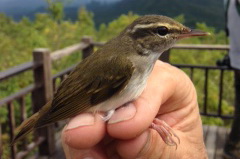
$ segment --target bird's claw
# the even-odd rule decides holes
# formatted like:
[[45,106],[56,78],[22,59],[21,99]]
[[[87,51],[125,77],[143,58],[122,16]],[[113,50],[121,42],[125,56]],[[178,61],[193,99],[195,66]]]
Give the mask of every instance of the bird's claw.
[[[179,143],[180,145],[180,140],[179,138],[169,125],[163,121],[156,118],[155,118],[151,125],[151,128],[155,129],[158,132],[165,143],[170,146],[176,146],[176,150]],[[176,138],[179,141],[177,142],[176,143]]]
[[105,113],[107,114],[104,116],[102,116],[102,120],[106,122],[107,121],[111,118],[115,111],[114,109],[112,110],[111,110]]

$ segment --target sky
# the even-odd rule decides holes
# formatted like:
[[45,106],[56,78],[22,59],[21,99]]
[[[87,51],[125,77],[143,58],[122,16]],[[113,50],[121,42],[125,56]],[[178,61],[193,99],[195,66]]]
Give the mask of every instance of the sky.
[[[0,12],[4,12],[6,13],[10,12],[14,10],[15,11],[19,9],[20,10],[24,9],[29,10],[33,10],[37,8],[46,6],[46,4],[45,0],[0,0]],[[71,2],[70,5],[76,5],[85,4],[92,1],[93,0],[65,0]],[[111,2],[120,1],[118,0],[96,0],[94,1],[105,2]]]

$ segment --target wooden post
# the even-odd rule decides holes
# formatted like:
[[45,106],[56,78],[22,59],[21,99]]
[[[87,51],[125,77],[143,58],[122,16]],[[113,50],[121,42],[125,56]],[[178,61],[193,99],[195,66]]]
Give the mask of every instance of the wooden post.
[[170,54],[170,49],[166,51],[164,52],[163,52],[159,59],[164,62],[170,63],[170,58],[169,60]]
[[[11,102],[10,101],[7,105],[8,113],[8,119],[9,125],[10,129],[9,127],[10,132],[9,133],[10,137],[10,141],[12,141],[14,137],[15,123],[14,107],[13,103]],[[14,145],[10,148],[11,152],[11,158],[14,159],[16,158],[17,149],[16,145]]]
[[3,153],[2,147],[3,143],[2,145],[2,127],[0,122],[0,159],[2,159],[2,151]]
[[[50,53],[48,49],[37,49],[33,51],[33,59],[35,63],[38,63],[42,65],[34,70],[34,79],[35,85],[41,85],[41,87],[33,92],[32,96],[33,104],[33,108],[34,112],[36,112],[50,100],[52,99],[53,95],[53,87],[51,71],[51,60]],[[53,124],[49,125],[51,126],[48,126],[41,128],[37,130],[37,136],[39,137],[41,136],[45,138],[44,142],[40,145],[39,146],[39,154],[41,157],[46,156],[51,159],[55,151],[54,128]]]
[[83,59],[87,57],[93,53],[94,51],[93,39],[90,37],[86,36],[82,38],[82,42],[83,42],[87,44],[89,44],[87,45],[89,46],[84,49],[83,49],[82,53],[83,51],[83,56],[82,57]]
[[[27,117],[26,106],[24,96],[22,97],[17,100],[20,106],[20,115],[21,113],[20,117],[20,121],[23,122]],[[27,142],[25,138],[24,139],[23,138],[20,146],[24,148],[25,149],[27,149]]]

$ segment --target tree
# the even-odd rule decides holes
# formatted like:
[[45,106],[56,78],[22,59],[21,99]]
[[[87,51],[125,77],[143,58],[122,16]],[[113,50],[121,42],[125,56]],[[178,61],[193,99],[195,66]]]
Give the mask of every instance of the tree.
[[63,19],[64,15],[63,7],[64,9],[62,1],[56,0],[46,0],[47,4],[48,4],[48,8],[47,9],[49,13],[52,17],[53,19],[59,22]]
[[95,31],[95,26],[93,18],[93,15],[94,17],[93,13],[89,12],[84,8],[81,8],[78,13],[78,19],[77,23],[78,27],[78,31],[77,32],[78,36],[88,35],[93,36],[95,36],[96,30]]
[[138,15],[134,14],[131,12],[130,12],[126,15],[121,15],[118,19],[114,20],[107,25],[104,24],[100,25],[100,29],[97,36],[99,42],[100,41],[106,41],[117,35],[128,25],[132,22],[139,17]]

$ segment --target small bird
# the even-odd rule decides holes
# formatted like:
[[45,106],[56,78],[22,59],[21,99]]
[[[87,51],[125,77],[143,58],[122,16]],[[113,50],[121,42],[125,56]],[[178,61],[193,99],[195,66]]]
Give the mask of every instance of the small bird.
[[[13,141],[12,142],[13,144],[33,130],[64,119],[71,118],[83,112],[104,112],[107,114],[102,119],[106,121],[110,119],[116,109],[125,104],[134,100],[140,96],[146,86],[146,83],[155,63],[163,52],[167,50],[175,44],[180,39],[195,36],[203,36],[208,35],[208,33],[191,29],[183,25],[168,17],[159,15],[146,15],[137,19],[123,30],[119,35],[108,42],[94,53],[79,63],[76,67],[60,85],[52,100],[45,105],[36,113],[26,120],[18,127],[18,131]],[[179,140],[177,136],[169,126],[163,121],[155,119],[152,124],[152,128],[158,131],[167,145],[176,145],[176,140],[171,136],[175,136]]]

